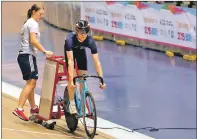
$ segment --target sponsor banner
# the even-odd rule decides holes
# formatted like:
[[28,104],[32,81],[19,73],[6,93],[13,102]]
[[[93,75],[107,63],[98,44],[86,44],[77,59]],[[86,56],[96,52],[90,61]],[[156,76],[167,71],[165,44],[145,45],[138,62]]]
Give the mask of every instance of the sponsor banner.
[[81,2],[81,18],[89,21],[91,25],[91,28],[106,32],[117,34],[124,36],[137,38],[143,40],[147,40],[160,43],[167,44],[171,44],[175,46],[185,47],[193,49],[196,49],[196,9],[190,8],[183,8],[175,6],[170,6],[159,4],[152,4],[140,2],[113,2],[107,1],[109,2]]

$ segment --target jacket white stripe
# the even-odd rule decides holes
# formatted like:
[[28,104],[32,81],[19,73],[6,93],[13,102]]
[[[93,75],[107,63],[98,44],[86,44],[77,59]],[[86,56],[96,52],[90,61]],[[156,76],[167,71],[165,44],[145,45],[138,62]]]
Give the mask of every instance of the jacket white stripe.
[[35,71],[34,66],[33,60],[33,56],[31,55],[29,55],[29,60],[31,72]]

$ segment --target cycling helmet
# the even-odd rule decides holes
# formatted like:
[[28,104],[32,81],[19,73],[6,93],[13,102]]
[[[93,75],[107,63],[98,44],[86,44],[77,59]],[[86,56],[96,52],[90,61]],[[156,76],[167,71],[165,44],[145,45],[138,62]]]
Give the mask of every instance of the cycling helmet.
[[77,31],[83,34],[87,34],[88,33],[90,29],[90,25],[89,25],[88,21],[83,20],[79,20],[76,24],[76,31]]

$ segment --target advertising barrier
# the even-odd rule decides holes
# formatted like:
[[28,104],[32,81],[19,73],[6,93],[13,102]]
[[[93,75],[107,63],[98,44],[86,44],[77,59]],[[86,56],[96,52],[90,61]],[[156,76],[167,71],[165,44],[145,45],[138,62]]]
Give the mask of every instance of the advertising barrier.
[[174,6],[170,6],[159,4],[154,4],[139,2],[81,2],[81,18],[89,21],[93,30],[119,35],[124,37],[131,38],[153,42],[159,44],[166,44],[174,46],[179,47],[190,49],[196,49],[196,9],[190,8],[185,8]]

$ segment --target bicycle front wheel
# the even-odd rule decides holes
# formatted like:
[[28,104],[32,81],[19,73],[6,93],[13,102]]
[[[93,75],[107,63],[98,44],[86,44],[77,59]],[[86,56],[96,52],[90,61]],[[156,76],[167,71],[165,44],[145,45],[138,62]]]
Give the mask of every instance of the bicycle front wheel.
[[65,118],[67,126],[72,134],[77,128],[78,124],[78,117],[77,119],[75,115],[71,115],[68,109],[69,104],[70,106],[68,91],[67,87],[66,86],[64,93],[64,110]]
[[96,107],[94,99],[91,93],[89,92],[90,91],[86,92],[85,100],[83,106],[83,119],[85,130],[87,135],[90,139],[94,138],[94,137],[96,133],[97,124],[97,120]]

